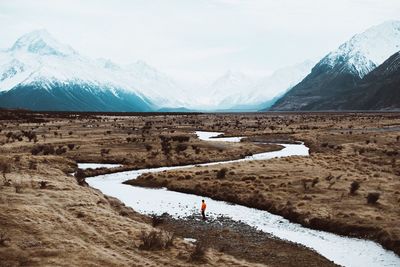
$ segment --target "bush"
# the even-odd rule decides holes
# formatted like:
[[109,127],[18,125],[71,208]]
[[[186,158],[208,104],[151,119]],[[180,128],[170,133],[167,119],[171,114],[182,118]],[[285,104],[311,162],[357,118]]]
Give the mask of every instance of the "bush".
[[190,140],[190,136],[178,135],[177,136],[173,136],[171,137],[173,141],[184,142],[188,142]]
[[159,231],[152,230],[154,231],[148,232],[142,231],[140,238],[142,242],[142,243],[139,247],[139,249],[146,250],[156,250],[165,249],[169,247],[173,244],[174,235],[173,234]]
[[5,234],[7,233],[1,232],[0,235],[0,246],[5,246],[7,241],[10,241],[10,237],[9,239],[8,236]]
[[3,176],[4,180],[6,180],[6,176],[5,176],[6,174],[11,172],[11,164],[9,163],[4,159],[3,159],[1,160],[0,161],[0,170]]
[[31,150],[31,154],[33,155],[37,155],[43,150],[43,146],[39,145],[34,146]]
[[161,216],[153,215],[152,216],[152,226],[155,227],[163,223],[164,221],[164,220]]
[[100,153],[102,156],[106,154],[110,154],[109,153],[111,149],[107,149],[103,148],[104,149],[101,149]]
[[40,181],[39,184],[40,189],[46,189],[48,184],[48,182],[46,181]]
[[69,150],[73,150],[75,146],[75,144],[69,144],[67,145],[69,149]]
[[201,242],[197,241],[194,249],[191,253],[190,256],[190,260],[193,261],[197,261],[197,262],[201,261],[205,261],[205,256],[207,247],[206,246],[204,242]]
[[67,151],[67,149],[63,147],[60,147],[56,149],[55,152],[56,155],[60,155],[66,153]]
[[15,192],[18,193],[22,193],[22,190],[23,186],[21,182],[17,182],[13,184],[14,188],[15,188]]
[[367,203],[370,204],[376,204],[380,197],[380,193],[376,192],[370,192],[369,194],[368,192],[367,199]]
[[32,161],[30,161],[29,164],[28,168],[31,170],[36,170],[37,168],[37,163],[36,163]]
[[226,176],[226,174],[228,170],[227,168],[224,168],[220,169],[217,173],[217,179],[224,179]]
[[80,186],[84,186],[88,185],[85,180],[86,176],[83,170],[78,168],[74,175],[77,181]]
[[360,187],[360,183],[357,181],[353,181],[350,186],[350,192],[351,194],[355,194],[356,192]]
[[176,147],[175,149],[177,153],[179,153],[186,150],[188,146],[186,145],[188,144],[179,143]]
[[319,178],[317,177],[313,179],[311,183],[311,186],[314,187],[315,187],[315,184],[316,186],[319,182]]
[[43,145],[43,155],[51,155],[55,153],[55,150],[53,145],[47,144],[48,145]]

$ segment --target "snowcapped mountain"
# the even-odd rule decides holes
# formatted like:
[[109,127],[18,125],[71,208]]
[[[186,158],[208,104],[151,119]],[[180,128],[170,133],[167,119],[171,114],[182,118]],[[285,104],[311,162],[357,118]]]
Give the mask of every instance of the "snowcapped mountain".
[[[69,46],[62,44],[56,40],[46,30],[39,30],[27,34],[19,38],[11,48],[0,53],[0,105],[6,107],[15,107],[35,109],[76,110],[132,111],[148,111],[157,109],[165,106],[183,104],[170,97],[172,93],[177,94],[178,90],[172,80],[144,63],[137,63],[126,67],[122,67],[108,60],[103,59],[93,60],[83,56]],[[33,103],[23,98],[29,96],[37,100]],[[48,99],[46,103],[39,98]]]
[[229,70],[223,75],[215,80],[208,88],[204,89],[204,91],[210,92],[208,96],[210,106],[215,108],[222,109],[228,109],[235,105],[234,100],[231,96],[234,96],[243,92],[247,91],[255,85],[255,81],[241,72]]
[[144,62],[140,60],[123,68],[131,78],[133,83],[158,106],[163,108],[178,107],[184,107],[191,103],[190,94],[177,82],[165,74]]
[[267,76],[262,77],[257,79],[249,77],[240,72],[229,71],[214,81],[211,85],[204,89],[209,95],[206,100],[210,104],[207,106],[216,109],[225,109],[239,111],[256,111],[267,106],[272,104],[277,98],[299,82],[309,74],[314,63],[311,61],[306,61],[299,64],[280,69]]
[[330,53],[319,63],[333,67],[341,62],[346,61],[346,68],[342,71],[348,71],[357,75],[362,78],[377,66],[381,64],[391,55],[400,49],[400,21],[389,21],[382,24],[372,27],[364,32],[353,37],[347,42],[341,45],[337,50]]
[[220,102],[230,104],[233,109],[251,110],[255,111],[270,105],[280,96],[299,82],[311,72],[311,69],[314,64],[312,61],[308,60],[307,61],[291,66],[280,69],[274,72],[270,75],[262,78],[256,81],[253,86],[229,95]]
[[391,55],[400,50],[400,21],[389,21],[382,24],[372,27],[364,32],[356,35],[342,45],[336,50],[330,53],[326,56],[313,68],[311,73],[301,82],[294,87],[283,97],[276,102],[271,110],[330,110],[343,109],[343,104],[347,101],[342,97],[351,93],[354,88],[356,88],[361,79],[385,61]]

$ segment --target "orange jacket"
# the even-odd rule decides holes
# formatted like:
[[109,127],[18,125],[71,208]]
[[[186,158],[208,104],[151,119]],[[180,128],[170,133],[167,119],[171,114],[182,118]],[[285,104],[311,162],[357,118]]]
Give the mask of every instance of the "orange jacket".
[[201,208],[202,211],[205,211],[206,210],[206,206],[205,202],[203,202]]

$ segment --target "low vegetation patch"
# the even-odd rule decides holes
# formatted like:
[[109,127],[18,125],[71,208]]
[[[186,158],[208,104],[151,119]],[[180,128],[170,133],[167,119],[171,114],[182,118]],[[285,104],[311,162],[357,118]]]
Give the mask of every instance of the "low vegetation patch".
[[206,254],[207,247],[205,243],[206,242],[198,241],[197,241],[194,249],[190,254],[190,260],[196,262],[205,262],[206,260],[205,256]]
[[356,192],[360,187],[360,183],[357,181],[353,181],[350,186],[350,194],[355,194]]
[[142,243],[139,247],[139,249],[146,250],[157,250],[166,249],[173,245],[174,236],[173,233],[153,230],[149,232],[143,231],[140,236],[140,241],[141,239]]
[[370,204],[376,204],[378,201],[380,197],[380,193],[378,192],[370,192],[369,194],[368,192],[367,199],[367,203]]
[[228,170],[227,168],[221,168],[217,173],[217,179],[224,179],[226,176],[226,172],[227,174]]

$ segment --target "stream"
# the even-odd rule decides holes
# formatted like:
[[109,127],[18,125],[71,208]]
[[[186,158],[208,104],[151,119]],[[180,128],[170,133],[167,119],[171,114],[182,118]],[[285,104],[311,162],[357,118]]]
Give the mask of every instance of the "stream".
[[[292,223],[280,216],[265,211],[203,197],[195,195],[171,191],[164,188],[160,189],[145,188],[122,184],[125,180],[134,179],[143,173],[158,172],[187,168],[198,166],[204,166],[254,160],[264,160],[278,157],[295,156],[309,156],[309,149],[303,144],[280,144],[284,148],[278,151],[255,154],[241,159],[192,165],[154,168],[128,171],[97,176],[85,179],[91,187],[98,189],[104,194],[118,198],[126,205],[131,207],[136,211],[146,215],[167,213],[176,218],[184,218],[199,212],[201,199],[205,199],[207,206],[207,216],[214,218],[221,216],[227,217],[247,224],[281,239],[301,244],[316,251],[328,259],[340,265],[352,267],[365,266],[400,266],[400,258],[393,252],[385,249],[380,245],[372,241],[346,237],[326,232],[306,228],[297,223]],[[214,138],[223,133],[196,131],[198,138],[205,141],[234,142],[240,142],[241,137]],[[88,164],[78,163],[79,168],[118,167],[114,164]]]

